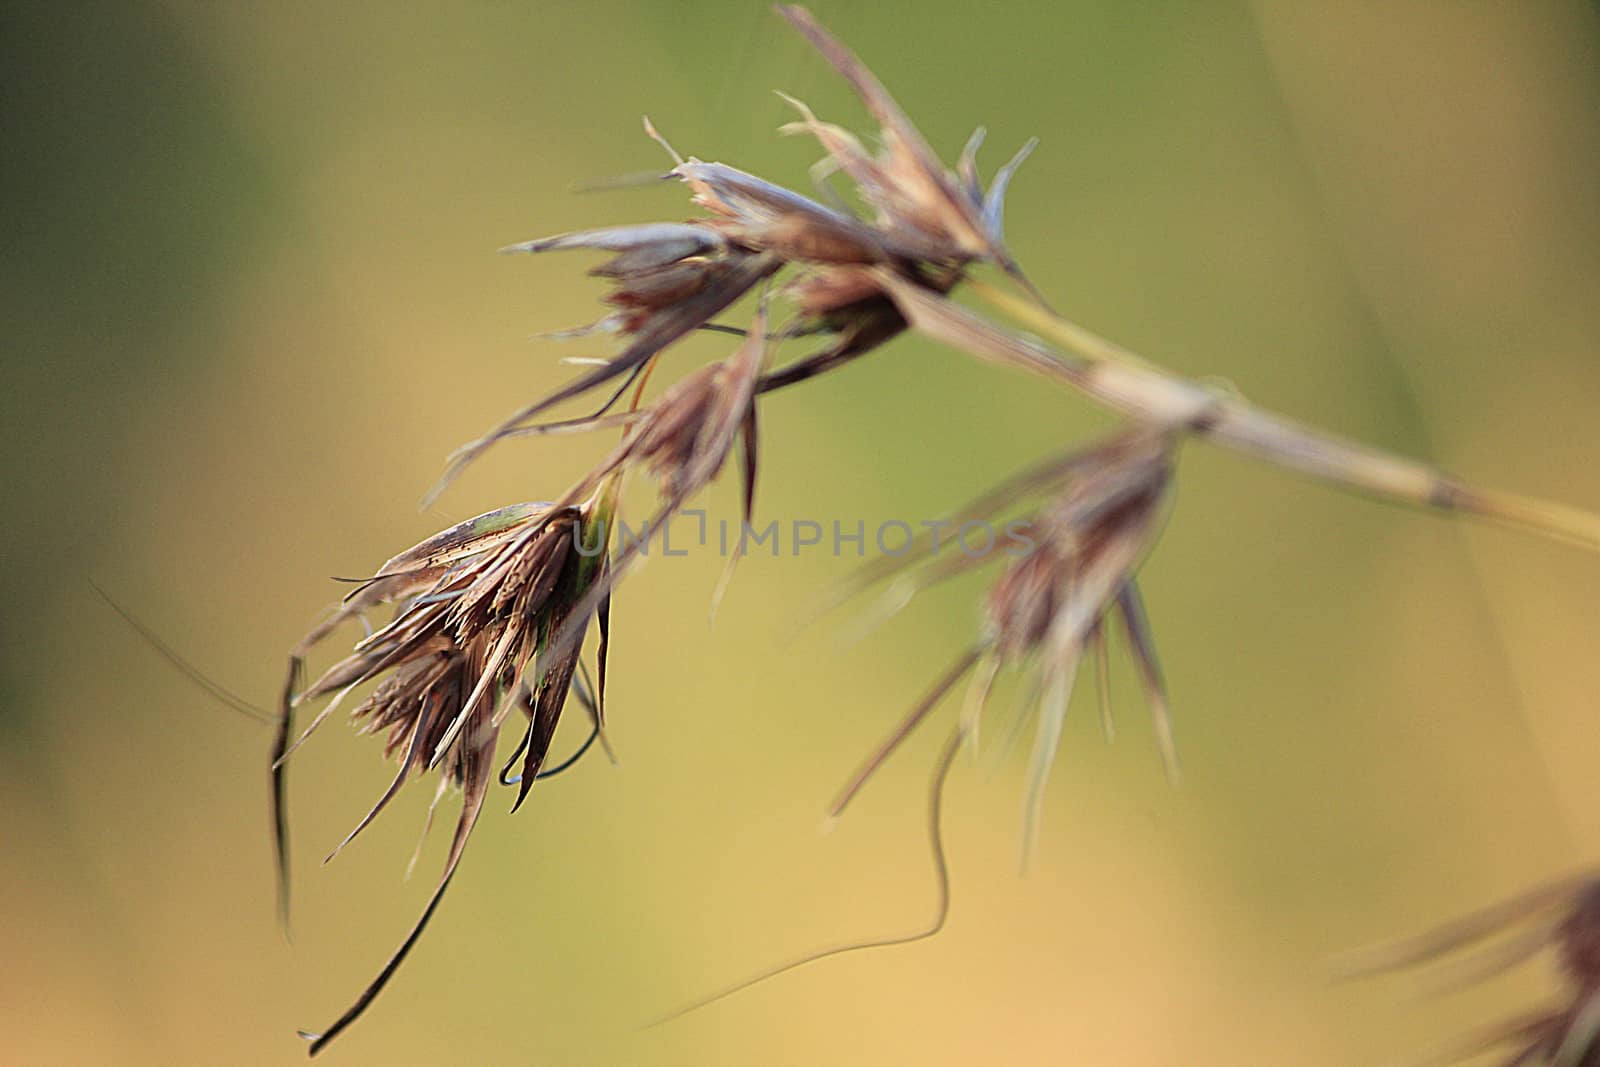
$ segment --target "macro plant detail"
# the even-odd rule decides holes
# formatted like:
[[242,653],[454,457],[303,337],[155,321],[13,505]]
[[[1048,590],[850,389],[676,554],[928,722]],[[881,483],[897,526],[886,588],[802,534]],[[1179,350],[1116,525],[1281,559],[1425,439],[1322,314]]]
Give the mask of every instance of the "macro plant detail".
[[[462,806],[441,878],[416,925],[356,1004],[322,1034],[306,1034],[314,1054],[358,1016],[403,961],[426,926],[455,873],[493,780],[500,729],[513,709],[527,719],[523,737],[498,777],[503,786],[517,785],[516,810],[540,775],[575,676],[578,649],[554,652],[557,637],[567,626],[587,627],[589,616],[573,617],[576,604],[603,579],[607,558],[580,552],[586,535],[603,545],[610,506],[599,494],[579,506],[514,505],[463,522],[394,557],[350,594],[334,614],[307,635],[293,653],[282,702],[272,767],[275,838],[282,910],[287,919],[288,887],[286,760],[353,689],[382,678],[351,714],[369,733],[387,732],[385,754],[398,757],[399,768],[390,786],[327,859],[331,859],[361,833],[414,773],[438,771],[440,779],[435,804],[451,784],[462,790]],[[392,622],[357,642],[352,653],[302,690],[298,684],[305,655],[344,621],[385,603],[398,605]],[[596,612],[601,633],[595,690],[582,695],[597,735],[602,731],[608,606],[602,599]],[[335,694],[298,739],[290,743],[294,709],[304,701]]]
[[[1131,429],[1085,449],[1054,457],[998,486],[950,516],[942,527],[988,519],[1031,493],[1051,493],[1052,498],[1017,527],[1027,548],[995,581],[984,604],[979,639],[912,710],[857,773],[833,805],[831,815],[838,816],[871,775],[964,676],[974,674],[961,721],[962,735],[976,745],[980,719],[997,673],[1003,665],[1037,661],[1038,723],[1027,788],[1024,849],[1033,847],[1044,788],[1060,738],[1073,683],[1083,656],[1092,654],[1100,685],[1102,726],[1109,738],[1115,731],[1107,698],[1107,619],[1120,620],[1144,685],[1168,775],[1177,777],[1177,759],[1165,687],[1134,572],[1156,536],[1171,486],[1174,438],[1164,430]],[[849,592],[899,575],[888,597],[891,609],[901,605],[919,589],[981,566],[998,552],[937,556],[937,528],[901,555],[883,557],[859,573]]]
[[1338,963],[1344,977],[1370,976],[1437,964],[1436,985],[1448,992],[1486,981],[1543,955],[1549,955],[1561,977],[1564,993],[1558,1003],[1495,1022],[1433,1051],[1426,1063],[1448,1064],[1493,1051],[1510,1056],[1500,1061],[1501,1067],[1547,1064],[1559,1067],[1591,1067],[1600,1062],[1600,879],[1593,871],[1538,887],[1414,937],[1353,954]]
[[[354,691],[372,685],[351,713],[366,732],[381,733],[398,769],[389,787],[330,856],[345,848],[413,777],[438,772],[436,802],[453,785],[464,797],[443,871],[421,917],[376,977],[338,1021],[308,1040],[314,1055],[362,1014],[404,961],[450,886],[494,780],[515,789],[514,812],[538,780],[564,768],[545,765],[569,692],[584,706],[603,748],[611,596],[638,561],[644,538],[613,546],[621,483],[636,470],[655,481],[659,501],[644,529],[659,528],[725,470],[737,449],[744,519],[752,517],[758,469],[758,410],[762,396],[831,373],[909,331],[987,363],[1040,377],[1119,415],[1123,425],[1101,440],[1048,457],[952,513],[954,523],[1019,515],[1026,551],[1004,561],[980,610],[976,638],[866,761],[833,805],[838,815],[895,749],[970,675],[961,717],[935,767],[931,805],[934,858],[942,889],[937,931],[949,900],[938,828],[941,788],[960,745],[975,745],[991,685],[1005,666],[1031,673],[1035,730],[1024,809],[1024,851],[1037,837],[1040,807],[1081,663],[1087,657],[1100,677],[1106,732],[1112,731],[1104,694],[1109,628],[1119,626],[1143,684],[1162,758],[1175,779],[1178,759],[1168,695],[1138,586],[1138,569],[1155,544],[1175,493],[1182,448],[1198,439],[1378,500],[1498,522],[1587,548],[1600,548],[1600,515],[1470,485],[1431,466],[1341,439],[1256,407],[1237,394],[1179,376],[1059,316],[1004,246],[1004,199],[1031,141],[983,184],[977,162],[981,129],[948,168],[872,73],[802,7],[777,8],[854,90],[877,125],[878,150],[787,96],[798,116],[782,132],[813,137],[823,152],[817,200],[728,165],[679,155],[646,119],[646,130],[673,158],[662,179],[683,183],[702,215],[690,220],[603,227],[513,244],[505,252],[593,251],[611,256],[589,272],[611,285],[606,316],[559,337],[618,337],[622,349],[520,409],[454,455],[428,501],[495,445],[514,438],[620,430],[618,445],[551,502],[505,506],[448,529],[387,561],[292,650],[270,771],[281,899],[288,915],[286,760]],[[1475,1047],[1522,1041],[1513,1063],[1595,1063],[1594,889],[1569,887],[1527,905],[1545,917],[1535,936],[1515,941],[1517,961],[1552,943],[1562,947],[1578,997],[1573,1006],[1497,1031]],[[919,589],[998,561],[998,552],[939,556],[936,541],[920,540],[906,553],[870,562],[842,587],[844,597],[887,583],[889,608],[900,609]],[[677,342],[703,330],[740,335],[729,354],[645,399],[659,357]],[[304,660],[342,624],[385,606],[395,614],[307,686]],[[1392,959],[1395,966],[1423,960],[1499,929],[1500,911]],[[500,763],[500,732],[515,711],[526,720],[512,756]],[[583,682],[581,654],[591,623],[598,632],[594,685]],[[757,305],[746,326],[728,326],[719,317],[752,295]],[[550,420],[558,406],[602,396],[590,414]],[[302,733],[294,733],[295,711],[323,697],[329,700]],[[784,362],[777,353],[788,341],[821,341],[818,350]],[[826,183],[837,175],[852,184],[857,207]],[[985,315],[951,298],[962,290],[988,308]],[[774,305],[792,307],[790,319],[774,327]],[[736,552],[712,601],[725,590]]]

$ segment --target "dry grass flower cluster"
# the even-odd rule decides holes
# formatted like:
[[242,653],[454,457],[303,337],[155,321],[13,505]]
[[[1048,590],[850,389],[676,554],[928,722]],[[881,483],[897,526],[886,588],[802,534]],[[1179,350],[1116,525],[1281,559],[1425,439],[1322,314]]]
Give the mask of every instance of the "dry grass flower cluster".
[[1348,955],[1339,965],[1345,977],[1372,975],[1438,963],[1434,984],[1444,992],[1487,980],[1544,954],[1551,956],[1563,982],[1563,997],[1554,1004],[1489,1024],[1434,1050],[1423,1063],[1448,1064],[1497,1050],[1501,1067],[1547,1064],[1563,1067],[1597,1067],[1600,1063],[1600,875],[1593,871],[1544,885],[1412,938]]
[[[684,183],[701,214],[695,219],[593,229],[511,245],[505,252],[600,251],[610,257],[589,272],[610,284],[605,317],[562,337],[616,336],[621,350],[515,413],[455,455],[435,492],[502,440],[564,432],[617,430],[621,443],[551,502],[505,506],[447,530],[388,560],[295,648],[280,707],[272,776],[282,900],[288,897],[286,760],[349,697],[354,718],[399,764],[391,784],[334,852],[358,835],[410,779],[432,772],[464,796],[444,869],[419,921],[345,1015],[310,1040],[315,1054],[364,1011],[399,967],[442,899],[494,781],[516,790],[513,811],[542,776],[569,692],[576,694],[603,746],[610,596],[637,561],[644,538],[621,544],[614,521],[621,482],[635,470],[655,481],[660,500],[645,529],[658,529],[723,471],[737,447],[746,522],[756,493],[760,397],[833,371],[909,331],[1066,388],[1121,416],[1123,425],[1103,439],[1044,459],[951,514],[955,523],[1015,516],[1025,553],[940,554],[928,540],[865,566],[844,589],[850,595],[883,585],[894,609],[928,585],[989,565],[996,571],[972,642],[864,764],[834,806],[840,812],[880,764],[966,678],[965,705],[936,768],[931,803],[934,858],[940,882],[939,928],[949,899],[938,827],[939,789],[959,747],[977,741],[981,716],[998,671],[1020,666],[1030,679],[1035,732],[1027,786],[1025,840],[1031,843],[1075,680],[1086,657],[1101,679],[1101,709],[1111,730],[1104,685],[1109,629],[1118,627],[1141,676],[1168,773],[1178,773],[1169,703],[1136,576],[1167,515],[1184,446],[1199,439],[1382,500],[1512,524],[1557,539],[1600,549],[1600,518],[1571,508],[1472,487],[1429,466],[1351,443],[1262,410],[1234,394],[1174,374],[1060,317],[1043,300],[1004,246],[1004,196],[1031,143],[983,183],[977,161],[981,129],[948,168],[869,70],[800,7],[777,10],[853,88],[878,126],[874,147],[791,99],[797,118],[782,131],[814,138],[825,156],[815,172],[830,192],[816,200],[725,164],[682,157],[646,122],[674,162],[663,178]],[[1584,882],[1541,892],[1375,961],[1386,966],[1420,961],[1523,920],[1533,924],[1496,966],[1553,944],[1563,953],[1574,996],[1571,1005],[1502,1027],[1478,1041],[1518,1045],[1512,1063],[1600,1064],[1599,890]],[[693,372],[647,401],[646,387],[662,353],[681,339],[706,330],[740,335],[727,358]],[[394,615],[308,686],[302,681],[304,659],[341,624],[388,605]],[[715,319],[753,292],[758,306],[745,328]],[[322,697],[328,701],[301,735],[292,729],[295,710]],[[509,759],[499,754],[501,728],[516,716],[520,737]],[[815,339],[816,350],[783,363],[776,357],[786,342]],[[598,633],[593,684],[580,656],[592,622]],[[589,397],[590,414],[550,420],[556,407]],[[860,211],[824,183],[836,175],[851,182]],[[988,307],[987,316],[951,299],[958,288]],[[792,310],[774,327],[774,306]]]

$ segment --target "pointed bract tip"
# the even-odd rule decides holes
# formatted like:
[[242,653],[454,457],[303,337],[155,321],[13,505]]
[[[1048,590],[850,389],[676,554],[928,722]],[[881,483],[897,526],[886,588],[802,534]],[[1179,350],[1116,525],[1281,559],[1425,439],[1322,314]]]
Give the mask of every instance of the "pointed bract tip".
[[673,160],[676,166],[682,167],[686,161],[659,132],[649,117],[647,115],[642,117],[643,128],[647,136],[658,143],[669,155]]

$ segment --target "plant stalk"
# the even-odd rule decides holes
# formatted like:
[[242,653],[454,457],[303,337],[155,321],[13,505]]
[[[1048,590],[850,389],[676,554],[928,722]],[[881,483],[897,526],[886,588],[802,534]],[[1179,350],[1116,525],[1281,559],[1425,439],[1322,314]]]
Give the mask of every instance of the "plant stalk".
[[929,336],[987,360],[1048,377],[1076,389],[1098,403],[1140,421],[1171,425],[1191,435],[1369,497],[1432,511],[1456,512],[1600,552],[1600,515],[1571,505],[1472,486],[1431,465],[1372,448],[1256,407],[1238,397],[1162,369],[1125,348],[1055,314],[985,283],[969,281],[969,289],[1000,311],[1017,318],[1066,348],[1065,353],[1008,330],[890,272],[879,268],[873,275],[913,327]]

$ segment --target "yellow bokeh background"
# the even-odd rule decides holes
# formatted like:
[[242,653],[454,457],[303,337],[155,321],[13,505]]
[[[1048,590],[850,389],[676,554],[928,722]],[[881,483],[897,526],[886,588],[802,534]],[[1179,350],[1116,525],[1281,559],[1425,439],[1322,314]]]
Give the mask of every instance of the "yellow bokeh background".
[[[815,145],[773,132],[788,117],[778,87],[857,127],[861,108],[797,36],[759,3],[131,4],[7,14],[5,317],[7,524],[0,728],[0,1063],[273,1064],[304,1056],[293,1030],[327,1025],[371,976],[422,907],[443,840],[402,880],[431,789],[416,785],[333,865],[318,863],[388,782],[376,743],[333,721],[293,764],[297,917],[292,945],[275,927],[266,830],[266,731],[206,700],[95,596],[95,581],[211,674],[263,705],[274,698],[286,649],[341,591],[326,576],[361,573],[447,523],[507,502],[556,496],[609,442],[566,438],[498,447],[425,514],[415,505],[450,450],[572,372],[557,360],[602,349],[526,338],[596,316],[588,258],[497,258],[498,245],[571,228],[690,215],[678,185],[574,195],[572,183],[662,167],[638,120],[646,112],[678,147],[806,190]],[[1038,859],[1017,875],[1022,760],[994,751],[1020,686],[1003,686],[985,760],[957,768],[948,805],[955,908],[936,940],[824,962],[657,1029],[639,1025],[686,1000],[802,950],[919,925],[933,902],[920,814],[937,728],[901,753],[831,835],[817,834],[825,803],[856,762],[974,632],[976,585],[941,590],[857,641],[852,609],[796,631],[818,593],[853,565],[824,553],[747,560],[714,625],[706,621],[717,558],[656,559],[617,594],[610,708],[620,767],[597,758],[538,788],[514,819],[496,796],[432,929],[367,1017],[326,1052],[327,1062],[413,1064],[1354,1064],[1398,1056],[1552,992],[1540,969],[1454,997],[1416,1000],[1406,982],[1330,985],[1323,963],[1338,951],[1413,931],[1595,858],[1600,559],[1560,545],[1371,504],[1196,444],[1185,453],[1176,510],[1143,579],[1175,702],[1185,784],[1166,785],[1127,664],[1112,672],[1122,732],[1108,748],[1081,692],[1050,788]],[[1012,250],[1062,311],[1180,372],[1224,380],[1258,403],[1499,485],[1600,509],[1600,196],[1600,18],[1591,4],[940,3],[817,6],[951,158],[977,123],[990,128],[990,168],[1032,134],[1043,143],[1012,186]],[[763,402],[762,519],[931,519],[1029,461],[1109,425],[1081,400],[907,337],[848,369]],[[678,373],[729,348],[708,336],[671,357]],[[736,514],[734,486],[719,484],[705,503],[715,517]]]

